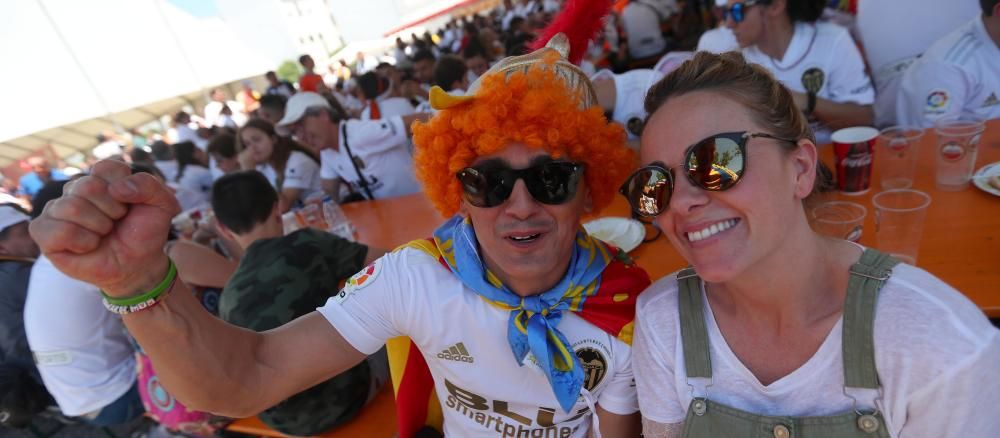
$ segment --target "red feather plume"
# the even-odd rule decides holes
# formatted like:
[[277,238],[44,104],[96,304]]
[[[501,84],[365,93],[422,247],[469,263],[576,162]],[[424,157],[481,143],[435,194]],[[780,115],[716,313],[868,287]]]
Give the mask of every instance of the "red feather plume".
[[612,4],[612,0],[567,0],[564,4],[563,10],[553,19],[551,23],[542,30],[539,35],[530,45],[530,50],[536,50],[543,47],[555,35],[560,32],[566,35],[570,43],[570,52],[569,61],[574,64],[579,65],[588,47],[589,43],[603,26],[602,20],[608,15]]

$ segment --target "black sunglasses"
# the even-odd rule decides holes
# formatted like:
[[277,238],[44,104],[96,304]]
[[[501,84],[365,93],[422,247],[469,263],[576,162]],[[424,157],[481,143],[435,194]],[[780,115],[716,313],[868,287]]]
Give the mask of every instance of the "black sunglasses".
[[[766,133],[731,132],[717,134],[704,139],[691,146],[685,151],[684,163],[679,166],[692,184],[705,190],[714,191],[722,191],[730,189],[741,180],[747,166],[746,145],[750,138],[763,137],[796,144],[795,140],[777,137]],[[654,217],[664,212],[668,207],[675,181],[672,169],[656,164],[652,164],[639,169],[630,176],[621,187],[619,191],[628,201],[634,213],[648,217]]]
[[730,15],[735,23],[741,23],[745,18],[745,12],[751,7],[759,4],[763,5],[771,2],[764,0],[747,0],[747,1],[735,3],[730,7],[723,7],[723,20],[726,20]]
[[474,206],[487,208],[501,205],[509,198],[518,179],[523,179],[529,192],[534,199],[544,204],[554,205],[563,204],[574,197],[585,167],[583,164],[561,161],[549,161],[521,169],[513,169],[503,164],[493,163],[480,166],[465,168],[456,175],[462,185],[465,199]]

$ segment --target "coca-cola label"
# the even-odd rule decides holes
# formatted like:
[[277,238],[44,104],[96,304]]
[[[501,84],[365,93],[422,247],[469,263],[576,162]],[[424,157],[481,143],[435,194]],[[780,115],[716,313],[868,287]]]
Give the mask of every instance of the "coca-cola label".
[[862,192],[869,189],[870,185],[871,169],[873,158],[870,141],[852,144],[836,144],[835,152],[837,156],[837,173],[839,189],[846,192]]

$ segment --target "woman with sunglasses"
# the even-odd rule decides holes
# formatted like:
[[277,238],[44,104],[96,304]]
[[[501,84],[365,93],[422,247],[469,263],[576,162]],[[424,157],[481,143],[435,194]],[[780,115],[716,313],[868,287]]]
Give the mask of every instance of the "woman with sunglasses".
[[654,218],[674,247],[693,266],[654,283],[637,301],[633,364],[646,437],[736,437],[772,435],[776,437],[896,437],[993,436],[1000,402],[1000,334],[968,299],[929,273],[853,243],[821,236],[811,230],[802,204],[815,188],[818,171],[817,150],[811,131],[789,92],[760,66],[747,63],[738,52],[716,55],[701,52],[652,88],[645,103],[649,116],[641,141],[642,166],[621,187],[635,213]]
[[826,0],[730,0],[724,10],[725,22],[733,31],[747,61],[764,66],[780,81],[791,90],[798,108],[802,109],[814,124],[814,130],[820,143],[828,143],[831,130],[853,126],[867,126],[873,123],[874,90],[865,69],[865,62],[847,30],[835,24],[817,21],[823,13]]

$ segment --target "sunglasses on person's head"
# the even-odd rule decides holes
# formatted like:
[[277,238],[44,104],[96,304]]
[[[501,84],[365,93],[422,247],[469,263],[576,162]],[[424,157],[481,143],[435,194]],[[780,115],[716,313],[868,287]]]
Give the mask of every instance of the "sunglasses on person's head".
[[[795,140],[781,138],[765,133],[731,132],[717,134],[704,139],[689,147],[685,152],[683,164],[679,166],[692,184],[707,191],[725,191],[736,185],[742,178],[747,166],[746,145],[750,138],[760,137],[795,143]],[[656,163],[637,169],[618,190],[628,201],[634,213],[642,216],[655,217],[667,210],[675,183],[673,169]]]
[[581,164],[563,161],[548,161],[537,163],[522,169],[513,169],[500,160],[491,160],[474,167],[465,168],[456,175],[462,186],[465,199],[474,206],[487,208],[501,205],[509,198],[518,179],[523,179],[528,191],[535,200],[544,204],[555,205],[562,204],[573,198],[579,185],[585,166]]
[[751,7],[757,5],[764,5],[769,4],[769,1],[763,0],[746,0],[748,1],[734,3],[732,6],[723,8],[723,21],[730,17],[731,17],[735,23],[741,23],[745,18],[746,11]]

